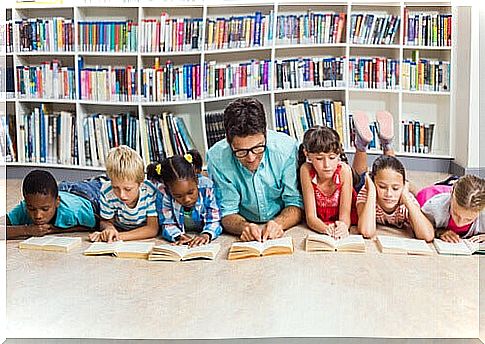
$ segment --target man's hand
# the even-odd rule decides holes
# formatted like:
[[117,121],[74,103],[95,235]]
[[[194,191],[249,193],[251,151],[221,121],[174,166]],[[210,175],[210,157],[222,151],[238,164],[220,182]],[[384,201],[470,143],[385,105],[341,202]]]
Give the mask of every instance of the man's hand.
[[262,240],[264,241],[268,239],[274,239],[282,237],[284,234],[283,227],[279,224],[276,222],[272,220],[271,220],[266,223],[262,232]]
[[256,224],[252,223],[247,223],[243,228],[242,235],[241,233],[240,239],[243,241],[257,241],[261,242],[262,240],[262,231],[260,227]]

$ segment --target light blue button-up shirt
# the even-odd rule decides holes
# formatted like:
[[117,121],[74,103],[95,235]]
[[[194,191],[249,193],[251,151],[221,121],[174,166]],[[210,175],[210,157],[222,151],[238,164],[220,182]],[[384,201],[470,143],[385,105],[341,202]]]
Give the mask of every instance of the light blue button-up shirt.
[[303,207],[302,198],[297,186],[297,178],[296,174],[297,164],[296,160],[298,148],[297,141],[285,134],[268,130],[266,141],[267,148],[259,166],[254,173],[245,168],[234,155],[228,141],[224,139],[215,144],[207,153],[207,165],[209,174],[215,184],[216,196],[220,203],[221,215],[223,217],[233,214],[239,214],[250,222],[263,223],[273,219],[285,208],[289,206]]

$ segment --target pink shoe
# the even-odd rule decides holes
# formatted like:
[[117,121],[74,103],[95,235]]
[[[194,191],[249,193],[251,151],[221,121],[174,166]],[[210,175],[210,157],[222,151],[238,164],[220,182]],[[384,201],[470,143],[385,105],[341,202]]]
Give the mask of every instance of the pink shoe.
[[369,120],[365,112],[361,111],[354,111],[352,119],[353,119],[354,127],[356,131],[356,134],[367,144],[372,141],[373,137],[373,135],[369,127]]
[[376,113],[376,120],[378,124],[378,135],[381,141],[383,141],[388,142],[392,140],[394,136],[393,117],[388,111],[380,111]]

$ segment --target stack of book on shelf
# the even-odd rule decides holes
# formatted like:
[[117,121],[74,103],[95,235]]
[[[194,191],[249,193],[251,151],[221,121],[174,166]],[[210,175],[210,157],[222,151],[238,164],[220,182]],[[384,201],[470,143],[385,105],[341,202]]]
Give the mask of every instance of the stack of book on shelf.
[[394,43],[396,34],[399,32],[400,17],[383,13],[373,12],[375,13],[354,13],[351,15],[350,26],[350,42],[356,44],[382,44],[388,45]]
[[80,21],[78,24],[78,41],[79,50],[83,52],[137,52],[137,41],[138,23],[134,22],[131,19],[126,21]]
[[165,244],[154,246],[148,257],[148,260],[155,261],[183,261],[188,260],[201,259],[214,260],[218,253],[220,249],[220,244],[216,243],[213,243],[199,246],[197,246],[190,248],[186,245],[175,245]]
[[337,240],[328,235],[320,234],[308,234],[305,240],[305,250],[309,252],[320,251],[328,251],[351,252],[365,252],[366,248],[364,238],[360,235],[350,235],[345,238]]
[[16,21],[15,26],[17,41],[17,51],[22,52],[32,51],[55,52],[70,52],[74,51],[74,37],[73,20],[60,17],[54,17],[49,19],[36,18],[24,19]]
[[276,89],[283,89],[308,88],[315,87],[344,87],[345,84],[343,76],[344,72],[344,63],[345,57],[316,57],[314,58],[298,58],[279,60],[275,61],[276,79]]
[[140,46],[141,52],[168,52],[201,50],[203,23],[203,18],[170,18],[168,12],[162,12],[159,18],[155,19],[141,19],[141,44]]
[[263,15],[261,11],[256,11],[254,15],[238,16],[233,16],[226,18],[207,19],[206,24],[206,36],[205,45],[207,50],[234,48],[243,48],[264,46],[268,46],[272,45],[273,33],[274,14],[272,9],[268,15]]
[[223,112],[212,112],[205,114],[205,122],[207,141],[208,148],[212,147],[216,143],[221,140],[225,138],[225,131],[223,117]]
[[231,260],[264,256],[272,255],[293,254],[293,243],[291,237],[282,237],[282,238],[270,240],[267,240],[263,242],[256,241],[244,242],[236,242],[231,245],[229,252],[228,259]]
[[398,59],[390,59],[386,57],[349,57],[349,87],[368,89],[397,89],[399,85],[399,67],[400,63]]
[[425,123],[415,120],[410,120],[408,121],[401,121],[401,137],[403,138],[402,145],[402,151],[406,152],[417,153],[426,153],[424,154],[432,153],[432,146],[433,140],[435,123]]
[[121,101],[129,102],[137,100],[137,71],[135,66],[118,67],[106,66],[97,66],[93,68],[84,67],[84,57],[78,56],[79,76],[78,80],[80,89],[79,91],[81,100],[102,101],[112,102]]
[[75,83],[75,72],[73,67],[63,67],[59,60],[55,59],[51,62],[47,61],[35,66],[16,66],[17,76],[17,93],[19,98],[25,98],[29,99],[33,98],[42,99],[64,99],[73,100],[76,98]]
[[446,92],[450,91],[450,82],[451,66],[449,61],[441,61],[434,59],[419,58],[419,51],[414,51],[412,59],[405,59],[402,64],[401,77],[401,85],[403,90],[434,92]]
[[23,162],[48,163],[70,165],[79,163],[77,128],[74,114],[66,111],[51,111],[44,103],[39,107],[35,107],[31,113],[20,114],[17,119],[18,120],[19,130],[17,137],[18,161]]
[[427,241],[422,240],[406,238],[388,236],[378,235],[376,241],[378,247],[382,253],[400,254],[417,255],[432,255],[434,252],[426,242]]
[[205,62],[204,71],[205,78],[204,83],[204,95],[209,98],[233,95],[242,95],[246,93],[265,91],[270,90],[270,78],[272,65],[271,60],[252,60],[245,62],[237,63],[219,64],[215,61]]
[[475,253],[485,254],[485,243],[480,243],[472,242],[466,239],[462,239],[457,243],[452,243],[444,241],[440,239],[434,239],[433,243],[436,249],[439,254],[450,255],[471,255]]
[[0,154],[5,162],[13,162],[17,160],[17,151],[16,138],[15,131],[16,133],[15,122],[15,116],[8,114],[4,116],[0,114]]
[[160,115],[154,115],[146,116],[145,118],[147,134],[147,142],[144,143],[148,149],[150,161],[160,161],[165,158],[175,155],[184,155],[190,150],[197,149],[187,128],[183,119],[171,113],[164,112]]
[[160,66],[159,59],[156,57],[154,66],[151,68],[143,68],[141,72],[142,78],[141,96],[143,101],[154,102],[165,102],[185,100],[194,100],[201,98],[201,88],[200,83],[201,75],[200,64],[185,64],[181,66],[175,66],[172,61],[167,60],[165,65]]
[[125,242],[121,241],[117,241],[112,243],[102,242],[95,242],[90,245],[91,246],[82,253],[87,256],[108,255],[112,255],[116,257],[123,258],[130,258],[147,259],[150,252],[155,244],[154,242],[136,241]]
[[85,160],[81,164],[95,167],[104,166],[106,158],[111,148],[121,145],[127,145],[141,154],[139,120],[137,116],[130,113],[112,115],[95,113],[88,115],[82,119],[83,124],[84,148]]
[[435,11],[431,12],[415,11],[404,8],[404,44],[411,46],[452,46],[452,14],[442,14]]
[[307,14],[297,15],[292,14],[284,15],[278,15],[277,22],[277,44],[318,44],[341,43],[345,37],[346,13],[323,13],[316,13],[309,9]]
[[276,130],[288,134],[301,142],[305,131],[310,128],[316,125],[325,126],[335,129],[346,147],[350,144],[350,130],[348,118],[345,114],[345,106],[341,101],[325,100],[318,102],[311,103],[306,99],[301,102],[293,103],[288,100],[284,100],[282,105],[277,105],[275,109],[275,116]]
[[42,250],[47,251],[68,252],[72,249],[81,245],[82,240],[81,237],[74,237],[52,236],[45,236],[43,237],[32,237],[23,241],[19,243],[19,248],[23,249]]

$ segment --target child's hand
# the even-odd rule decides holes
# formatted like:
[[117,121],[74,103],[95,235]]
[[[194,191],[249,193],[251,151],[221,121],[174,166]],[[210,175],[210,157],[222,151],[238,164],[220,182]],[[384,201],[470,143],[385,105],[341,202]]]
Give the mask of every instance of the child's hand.
[[54,227],[50,224],[41,224],[39,225],[30,225],[28,231],[30,235],[39,237],[48,234],[50,234]]
[[440,234],[439,237],[441,240],[452,243],[457,243],[461,240],[458,234],[457,234],[451,230],[446,230]]
[[411,196],[410,192],[409,191],[409,183],[406,181],[404,184],[404,186],[401,195],[399,203],[402,204],[407,204],[405,203],[409,200],[409,196]]
[[342,239],[348,236],[349,234],[349,229],[345,222],[340,221],[336,221],[335,223],[334,230],[334,234],[332,235],[334,238],[335,239]]
[[172,244],[175,245],[184,245],[190,242],[193,238],[190,236],[184,233],[182,234],[181,234],[177,241],[174,243]]
[[203,233],[203,234],[195,236],[189,241],[188,245],[189,247],[193,247],[197,246],[204,245],[210,242],[210,239],[209,234],[205,233]]
[[119,236],[119,232],[112,226],[105,228],[100,234],[100,237],[101,241],[104,241],[109,243],[120,240]]
[[243,241],[260,241],[261,243],[262,237],[262,231],[260,227],[256,224],[252,223],[247,223],[243,228],[242,235],[241,233],[240,239]]
[[97,231],[96,231],[92,233],[90,233],[88,237],[91,242],[97,242],[101,241],[101,236],[100,238],[101,232]]
[[262,232],[262,240],[264,241],[268,239],[274,239],[282,237],[284,233],[282,226],[276,222],[272,220],[271,220],[269,221],[268,221],[264,228]]
[[335,224],[333,223],[328,223],[330,224],[325,224],[325,228],[322,233],[333,237],[335,230]]
[[480,243],[485,242],[485,234],[478,234],[480,235],[476,235],[470,238],[469,241],[477,243]]

